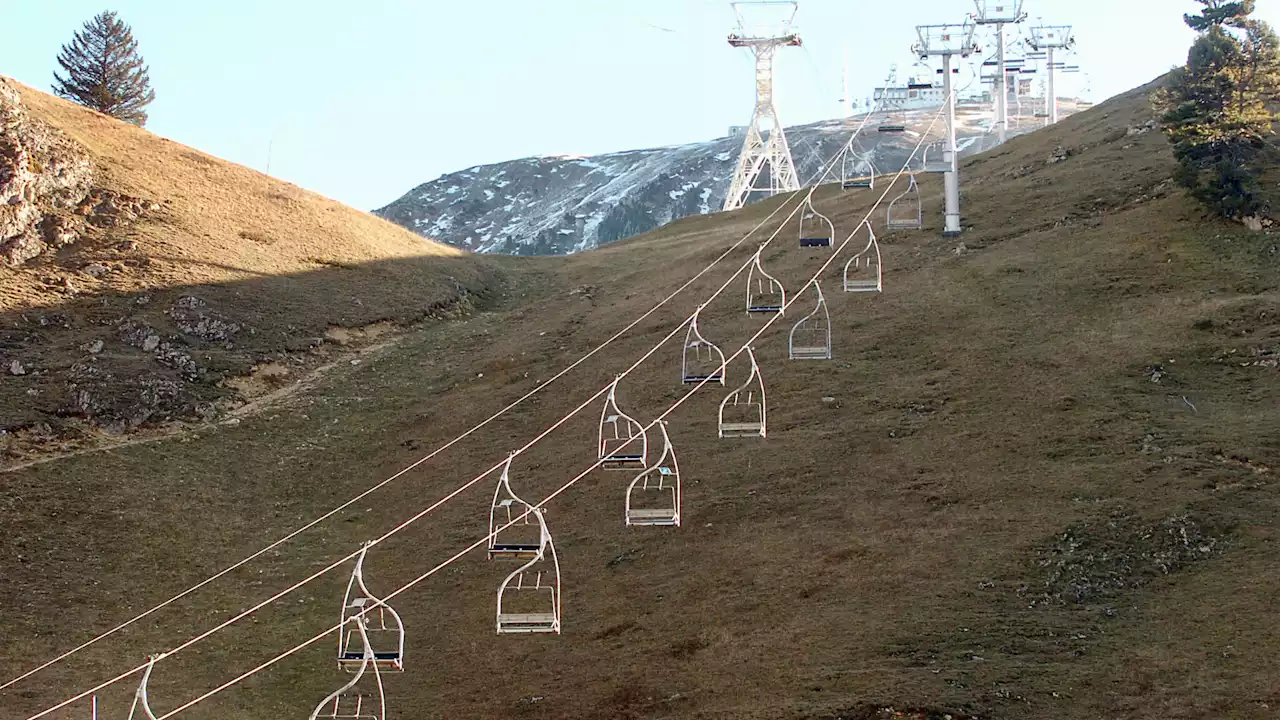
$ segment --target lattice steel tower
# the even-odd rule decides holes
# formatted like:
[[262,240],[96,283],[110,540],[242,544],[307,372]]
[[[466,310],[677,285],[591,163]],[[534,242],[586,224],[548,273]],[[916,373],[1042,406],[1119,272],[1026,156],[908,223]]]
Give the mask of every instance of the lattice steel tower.
[[[798,6],[798,2],[731,2],[739,27],[727,37],[730,46],[749,49],[754,53],[756,69],[756,103],[751,123],[747,126],[742,149],[723,209],[732,210],[743,206],[754,192],[772,194],[797,190],[800,186],[782,124],[779,119],[773,95],[773,59],[779,47],[802,45],[799,35],[792,31],[791,25]],[[756,11],[785,20],[752,24],[747,21]],[[768,186],[756,187],[767,163],[768,167]]]
[[1004,34],[1004,25],[1020,23],[1028,17],[1022,10],[1022,0],[974,0],[976,9],[973,20],[979,25],[994,25],[996,38],[997,70],[993,83],[993,98],[996,104],[996,120],[999,144],[1007,140],[1008,118],[1008,98]]

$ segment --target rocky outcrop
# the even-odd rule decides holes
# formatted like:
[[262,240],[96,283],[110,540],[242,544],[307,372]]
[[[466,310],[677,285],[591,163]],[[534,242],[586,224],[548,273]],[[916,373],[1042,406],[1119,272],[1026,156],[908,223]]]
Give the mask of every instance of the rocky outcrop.
[[44,253],[75,241],[77,236],[73,221],[65,217],[89,195],[94,170],[84,148],[58,131],[29,116],[23,107],[17,89],[0,77],[0,265],[21,266]]

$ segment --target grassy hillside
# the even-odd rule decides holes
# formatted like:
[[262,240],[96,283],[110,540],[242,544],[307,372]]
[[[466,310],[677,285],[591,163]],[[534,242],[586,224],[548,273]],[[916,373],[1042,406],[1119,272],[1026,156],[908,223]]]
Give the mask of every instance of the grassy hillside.
[[[1280,703],[1276,571],[1280,281],[1276,238],[1209,221],[1167,181],[1173,167],[1141,89],[972,159],[964,166],[964,238],[940,238],[940,178],[926,178],[927,229],[884,237],[884,295],[840,294],[835,271],[824,278],[836,335],[832,362],[786,361],[787,314],[757,345],[771,406],[769,440],[716,440],[714,413],[722,392],[714,386],[685,403],[670,424],[686,480],[681,529],[623,528],[624,473],[597,471],[547,508],[564,572],[564,635],[502,638],[492,634],[494,591],[506,571],[473,553],[394,602],[409,628],[406,674],[386,678],[390,718],[882,718],[882,707],[1005,719],[1272,717]],[[405,466],[521,395],[665,297],[782,201],[778,198],[734,214],[690,218],[648,235],[551,264],[538,293],[452,324],[430,324],[263,413],[184,437],[31,467],[3,476],[0,599],[8,611],[0,668],[5,679],[194,583]],[[24,716],[181,641],[358,547],[490,466],[595,391],[679,323],[733,269],[722,267],[546,392],[289,545],[62,664],[0,693],[5,716]],[[346,576],[335,572],[156,668],[149,697],[162,714],[336,622]],[[371,552],[365,575],[376,592],[400,586],[487,532],[488,479]],[[178,717],[300,718],[343,681],[326,641]],[[542,498],[593,461],[598,406],[592,406],[518,459],[512,481],[526,498]],[[620,386],[621,405],[646,421],[680,397],[678,342],[664,347]],[[761,322],[741,311],[741,279],[704,312],[702,330],[723,347],[736,348]],[[766,265],[794,289],[825,259],[824,251],[797,249],[791,225],[765,254]],[[848,234],[873,201],[871,194],[822,188],[818,205]],[[136,681],[102,694],[104,713],[123,714]],[[750,243],[730,257],[733,268],[750,256]]]
[[[40,441],[91,442],[104,431],[117,434],[174,420],[217,416],[247,399],[237,378],[265,365],[278,377],[295,377],[318,364],[317,352],[359,340],[361,327],[385,321],[402,322],[461,309],[489,295],[497,283],[492,264],[417,236],[393,224],[256,171],[221,160],[82,107],[0,78],[18,89],[24,111],[37,123],[64,134],[86,152],[94,168],[93,189],[78,212],[89,217],[77,242],[19,268],[0,267],[0,431],[0,454],[21,462]],[[7,371],[16,360],[25,372],[21,376]]]

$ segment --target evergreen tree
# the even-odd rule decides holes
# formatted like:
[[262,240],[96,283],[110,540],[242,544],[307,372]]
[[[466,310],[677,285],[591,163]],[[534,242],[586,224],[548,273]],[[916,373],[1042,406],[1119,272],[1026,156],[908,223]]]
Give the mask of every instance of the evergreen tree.
[[147,118],[144,108],[154,100],[155,94],[150,85],[148,70],[137,50],[137,45],[130,28],[111,11],[104,11],[85,23],[69,45],[63,45],[57,59],[66,74],[65,78],[55,71],[53,89],[57,95],[141,127],[145,125]]
[[1275,155],[1269,140],[1276,115],[1269,106],[1280,99],[1280,41],[1267,23],[1249,18],[1254,9],[1254,0],[1196,0],[1204,7],[1199,15],[1184,15],[1186,24],[1201,33],[1189,51],[1186,67],[1175,69],[1165,90],[1157,98],[1157,105],[1163,112],[1162,122],[1179,165],[1176,177],[1197,198],[1223,216],[1237,219],[1256,215],[1267,209],[1257,180],[1266,161]]

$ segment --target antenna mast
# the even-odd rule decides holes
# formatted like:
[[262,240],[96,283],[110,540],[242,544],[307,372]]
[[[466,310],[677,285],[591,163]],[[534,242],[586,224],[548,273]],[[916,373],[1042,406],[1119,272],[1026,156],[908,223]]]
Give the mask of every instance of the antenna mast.
[[[730,2],[738,21],[738,28],[727,37],[731,47],[749,48],[755,56],[756,70],[756,103],[751,123],[746,128],[744,142],[735,173],[722,210],[733,210],[743,206],[753,193],[773,194],[798,190],[800,186],[782,124],[779,119],[773,95],[773,60],[778,47],[801,46],[801,39],[790,27],[799,4],[794,1]],[[749,24],[743,13],[743,9],[785,13],[785,20],[779,23]],[[769,187],[757,188],[757,183],[766,163],[769,167]]]
[[1074,46],[1075,39],[1072,33],[1072,26],[1040,26],[1032,28],[1029,43],[1034,50],[1046,52],[1047,61],[1046,118],[1046,126],[1056,123],[1058,119],[1058,107],[1055,86],[1055,74],[1057,69],[1054,57],[1055,49],[1068,50]]
[[931,57],[941,57],[943,65],[944,91],[946,107],[946,142],[943,161],[950,166],[945,172],[944,179],[945,210],[944,237],[956,237],[961,233],[958,164],[956,132],[956,95],[952,73],[952,56],[967,57],[979,50],[974,40],[975,26],[968,22],[957,25],[927,25],[917,26],[919,41],[911,48],[921,60],[927,60]]
[[994,25],[996,33],[997,69],[993,83],[993,94],[996,105],[996,122],[998,134],[998,143],[1002,144],[1007,140],[1008,117],[1008,99],[1004,34],[1004,25],[1021,23],[1028,16],[1022,10],[1022,0],[974,0],[976,9],[973,20],[979,25]]

